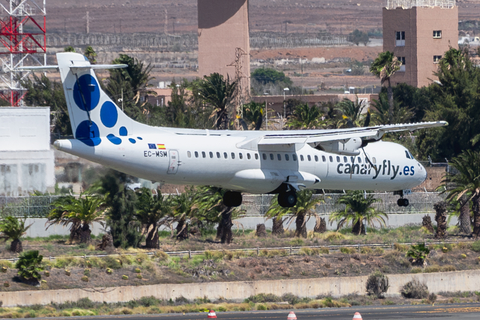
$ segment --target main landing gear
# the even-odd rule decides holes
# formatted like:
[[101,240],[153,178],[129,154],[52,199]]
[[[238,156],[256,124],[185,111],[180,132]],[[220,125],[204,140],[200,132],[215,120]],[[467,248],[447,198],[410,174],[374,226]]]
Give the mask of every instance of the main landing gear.
[[278,194],[278,204],[282,207],[292,207],[296,205],[297,199],[297,195],[295,189],[289,185],[285,185],[287,186]]
[[400,195],[400,199],[397,200],[397,205],[401,207],[407,207],[409,204],[409,200],[405,198],[404,197],[404,192],[402,189],[401,191],[397,191],[393,193],[396,195]]
[[241,205],[242,203],[242,195],[240,192],[230,191],[226,191],[223,197],[223,204],[228,207],[237,207]]

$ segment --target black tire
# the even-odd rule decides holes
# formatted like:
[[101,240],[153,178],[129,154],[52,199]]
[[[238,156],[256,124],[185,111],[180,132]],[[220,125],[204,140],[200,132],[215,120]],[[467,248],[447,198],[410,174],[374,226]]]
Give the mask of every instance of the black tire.
[[408,199],[404,199],[404,205],[405,207],[409,206],[409,200]]
[[401,207],[405,206],[404,205],[404,200],[406,199],[401,198],[397,200],[397,205]]
[[297,201],[297,197],[296,193],[297,192],[292,191],[288,192],[280,193],[278,196],[278,202],[280,206],[285,207],[291,207],[295,206]]
[[241,205],[242,203],[242,195],[240,192],[228,191],[224,194],[223,198],[223,202],[225,206],[230,207],[237,207]]

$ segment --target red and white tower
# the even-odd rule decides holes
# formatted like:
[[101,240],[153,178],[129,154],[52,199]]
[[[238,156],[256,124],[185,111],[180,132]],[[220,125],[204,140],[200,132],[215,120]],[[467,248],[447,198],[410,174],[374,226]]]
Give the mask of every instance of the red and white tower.
[[21,80],[27,76],[28,72],[18,70],[18,68],[27,65],[46,65],[46,11],[45,0],[0,0],[0,43],[4,46],[0,46],[0,59],[2,64],[0,74],[0,96],[9,102],[11,106],[18,106],[22,104],[22,99],[26,92],[21,85]]

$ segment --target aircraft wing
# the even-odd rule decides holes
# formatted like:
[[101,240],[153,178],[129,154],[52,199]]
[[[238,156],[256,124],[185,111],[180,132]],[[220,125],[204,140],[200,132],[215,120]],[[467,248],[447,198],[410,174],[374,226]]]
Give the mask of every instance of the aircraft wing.
[[434,122],[426,122],[407,124],[381,125],[379,126],[341,129],[325,130],[305,130],[305,134],[300,131],[295,131],[295,133],[289,133],[289,131],[279,133],[264,135],[257,145],[269,145],[282,144],[301,143],[314,144],[322,142],[329,142],[352,139],[353,138],[360,138],[368,140],[378,140],[382,138],[385,133],[407,131],[414,131],[422,129],[445,126],[449,124],[445,121],[438,121]]
[[373,141],[380,140],[385,133],[394,132],[408,131],[445,126],[449,124],[445,121],[438,121],[436,122],[426,122],[407,124],[382,125],[378,126],[340,129],[322,130],[315,130],[279,131],[261,136],[251,140],[244,141],[238,144],[237,147],[252,150],[260,149],[267,150],[282,150],[286,151],[294,149],[296,145],[303,145],[307,144],[315,148],[319,148],[326,151],[346,155],[357,155],[360,151],[359,149],[367,143]]

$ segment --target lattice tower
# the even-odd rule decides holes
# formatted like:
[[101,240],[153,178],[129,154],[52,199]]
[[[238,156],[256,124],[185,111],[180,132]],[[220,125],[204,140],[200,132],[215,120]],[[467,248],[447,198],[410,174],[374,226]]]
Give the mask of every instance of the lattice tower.
[[19,71],[19,67],[26,65],[46,65],[46,11],[45,0],[41,1],[29,0],[0,0],[0,42],[3,46],[0,50],[0,59],[2,64],[2,68],[0,74],[0,96],[8,101],[11,106],[18,106],[23,104],[22,99],[26,92],[25,88],[21,87],[21,81],[27,77],[29,72]]

